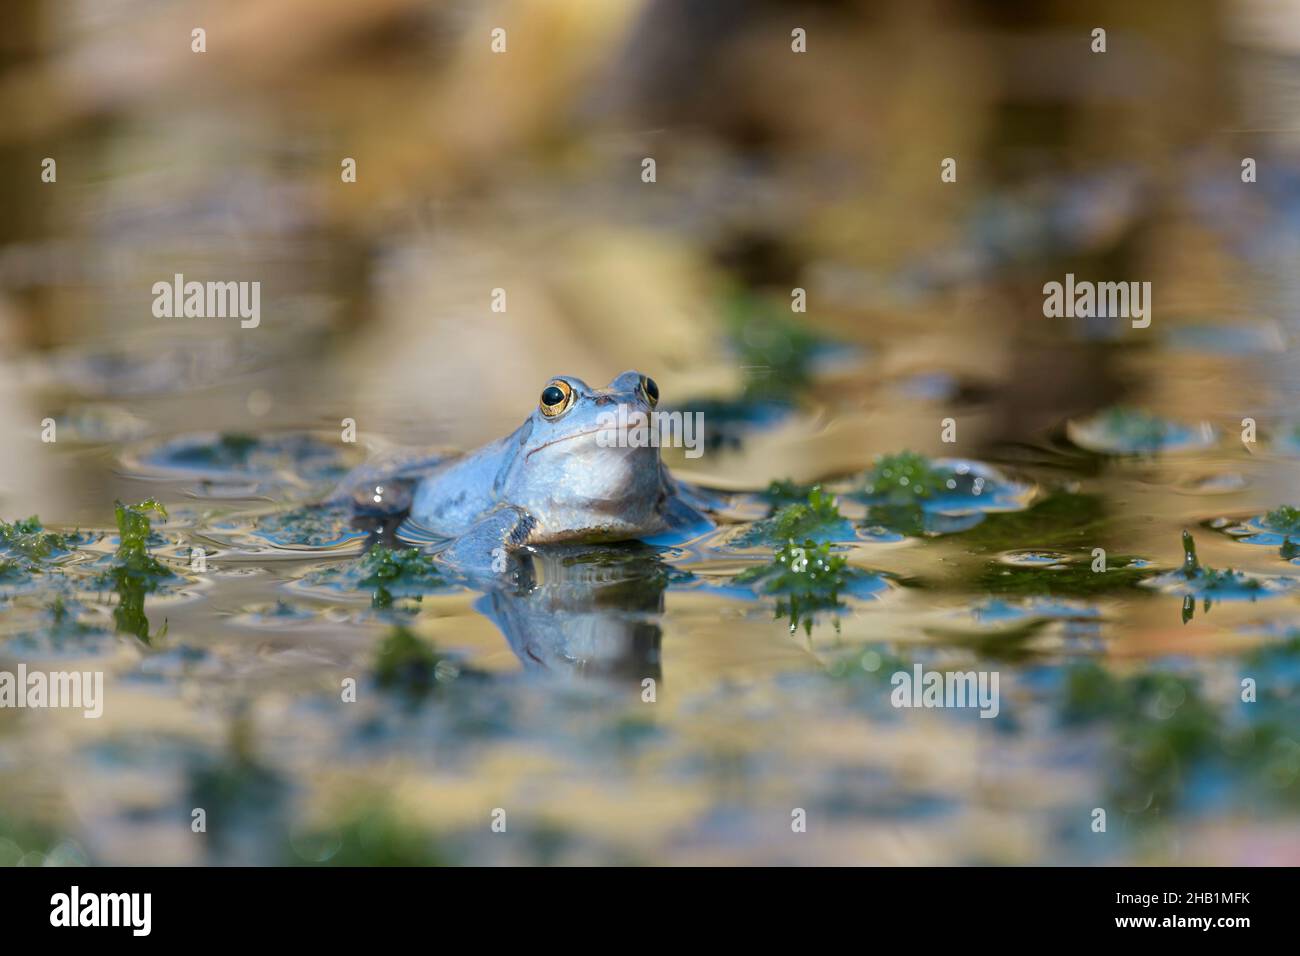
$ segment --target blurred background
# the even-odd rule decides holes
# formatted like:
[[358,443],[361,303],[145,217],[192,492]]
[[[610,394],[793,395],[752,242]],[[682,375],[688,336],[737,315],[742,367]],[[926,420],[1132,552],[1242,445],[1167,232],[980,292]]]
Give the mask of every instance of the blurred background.
[[[363,431],[397,433],[409,441],[474,444],[517,423],[549,375],[565,372],[603,383],[627,367],[653,374],[672,401],[737,394],[755,374],[726,355],[728,302],[753,294],[785,311],[794,287],[808,290],[808,312],[793,317],[819,333],[873,349],[864,373],[832,386],[837,404],[880,407],[883,418],[854,438],[875,451],[938,432],[929,406],[921,429],[896,390],[919,374],[943,377],[944,398],[979,401],[964,450],[1028,436],[1140,384],[1171,405],[1195,398],[1175,374],[1143,382],[1120,345],[1146,349],[1194,319],[1281,318],[1243,272],[1286,249],[1285,215],[1291,176],[1294,11],[1288,3],[814,2],[631,3],[235,2],[223,3],[13,3],[4,40],[0,149],[7,214],[0,228],[6,378],[6,444],[32,435],[31,424],[79,399],[107,402],[154,425],[171,416],[215,428],[357,419]],[[1080,346],[1077,328],[1041,319],[1041,283],[1065,274],[1154,282],[1160,314],[1153,332],[1131,332],[1108,322]],[[255,331],[215,320],[155,320],[150,287],[180,271],[191,279],[261,281],[264,319]],[[2,481],[20,511],[56,480],[21,455]],[[1241,184],[1239,162],[1251,155],[1268,174]],[[957,159],[957,183],[940,183],[940,160]],[[44,157],[57,160],[57,184],[40,181]],[[808,53],[791,52],[793,28],[807,30]],[[656,159],[657,183],[641,182],[642,158]],[[1092,53],[1091,30],[1107,29],[1107,52]],[[491,51],[493,28],[506,29],[507,53]],[[206,53],[191,52],[193,28],[206,29]],[[342,182],[342,159],[356,160],[356,183]],[[495,288],[506,290],[507,312],[491,311]]]
[[[136,466],[152,447],[187,432],[264,436],[291,429],[330,433],[354,418],[363,453],[395,445],[474,446],[514,429],[555,373],[603,384],[628,367],[655,377],[667,406],[705,410],[711,446],[698,462],[667,454],[682,475],[724,489],[849,475],[902,448],[995,463],[1041,489],[1091,494],[1092,543],[1166,567],[1180,562],[1179,528],[1295,503],[1296,462],[1286,449],[1300,383],[1296,356],[1300,203],[1300,4],[1283,0],[809,0],[481,0],[221,0],[8,0],[0,67],[0,517],[40,515],[46,526],[112,528],[112,501],[162,490],[203,509],[212,501]],[[639,733],[608,711],[585,720],[531,685],[513,690],[502,736],[451,775],[402,749],[429,734],[407,726],[360,776],[393,780],[402,805],[368,831],[373,863],[417,832],[477,819],[484,792],[547,807],[530,851],[439,850],[441,860],[964,862],[1106,861],[1295,862],[1295,805],[1266,825],[1214,798],[1169,832],[1104,848],[1069,835],[1070,799],[1111,773],[1102,759],[1065,769],[1050,759],[1073,744],[1025,717],[1000,757],[976,760],[972,725],[884,731],[850,707],[818,711],[813,690],[773,687],[879,642],[919,640],[918,615],[970,612],[1002,552],[1045,546],[1044,524],[1017,541],[910,543],[858,557],[929,585],[799,644],[770,613],[695,594],[667,601],[663,675],[683,692],[659,759],[624,750]],[[382,624],[317,609],[311,647],[292,635],[253,641],[236,625],[254,602],[277,600],[284,578],[266,569],[244,581],[222,581],[170,617],[171,634],[216,657],[201,664],[134,651],[113,660],[139,702],[109,729],[8,727],[9,765],[32,776],[0,810],[49,837],[9,837],[15,861],[277,862],[282,818],[247,825],[245,844],[196,848],[156,819],[177,793],[247,773],[251,753],[289,780],[286,816],[331,820],[285,853],[295,861],[332,860],[352,834],[323,782],[360,747],[292,722],[295,682],[331,687],[340,661],[367,659]],[[1195,655],[1289,633],[1291,611],[1253,605],[1179,627],[1178,603],[1099,595],[1088,647],[1103,661]],[[1095,453],[1128,450],[1069,438],[1069,426],[1119,406],[1219,437],[1193,454],[1119,466]],[[1042,285],[1065,277],[1153,284],[1153,324],[1044,318]],[[154,282],[185,279],[261,282],[261,324],[153,316]],[[421,632],[493,670],[519,667],[492,627],[463,600],[419,612]],[[821,782],[822,805],[854,828],[775,847],[762,819],[788,832],[788,793],[796,776]],[[1294,801],[1300,744],[1283,734],[1250,760]],[[1219,534],[1201,550],[1218,564],[1278,572],[1279,561]],[[140,743],[159,694],[184,745]],[[1243,417],[1256,419],[1269,450],[1244,448],[1236,437]],[[550,726],[548,765],[521,730]],[[591,733],[619,757],[570,752]],[[1175,760],[1174,791],[1193,787],[1190,766]],[[781,723],[770,738],[748,724],[757,712]],[[939,438],[946,417],[959,424],[955,447]],[[790,310],[792,289],[806,289],[807,312]],[[43,420],[57,422],[57,443],[41,442]],[[1214,785],[1250,789],[1235,770]],[[269,722],[281,737],[254,744]]]

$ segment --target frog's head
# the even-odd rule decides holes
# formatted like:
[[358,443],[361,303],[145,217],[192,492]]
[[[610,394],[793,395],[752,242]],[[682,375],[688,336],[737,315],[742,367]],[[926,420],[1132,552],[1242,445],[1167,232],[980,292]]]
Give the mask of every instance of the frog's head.
[[503,499],[527,509],[539,520],[538,541],[583,536],[612,539],[643,535],[654,521],[663,487],[658,443],[647,440],[653,430],[652,413],[660,396],[654,380],[633,370],[617,376],[606,388],[592,388],[576,377],[556,376],[543,386],[537,407],[514,437],[517,444],[501,490]]

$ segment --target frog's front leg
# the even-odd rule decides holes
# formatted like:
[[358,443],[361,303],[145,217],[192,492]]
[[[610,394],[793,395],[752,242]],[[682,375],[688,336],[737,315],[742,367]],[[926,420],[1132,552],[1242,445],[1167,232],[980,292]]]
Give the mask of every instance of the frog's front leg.
[[525,510],[511,506],[500,506],[481,518],[437,555],[438,560],[445,565],[468,574],[504,574],[510,572],[518,563],[512,554],[525,545],[537,522],[535,517]]

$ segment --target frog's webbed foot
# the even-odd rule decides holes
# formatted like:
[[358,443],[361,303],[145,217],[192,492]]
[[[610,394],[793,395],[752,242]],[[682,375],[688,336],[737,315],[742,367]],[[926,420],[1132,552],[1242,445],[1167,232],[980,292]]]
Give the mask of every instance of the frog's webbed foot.
[[529,512],[511,506],[502,506],[485,515],[437,555],[439,562],[464,573],[479,575],[495,574],[508,575],[515,573],[519,567],[517,552],[527,541],[537,522]]

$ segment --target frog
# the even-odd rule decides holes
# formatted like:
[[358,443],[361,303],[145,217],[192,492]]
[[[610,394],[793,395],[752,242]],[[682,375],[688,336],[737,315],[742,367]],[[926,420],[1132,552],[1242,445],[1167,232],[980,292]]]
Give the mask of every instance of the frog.
[[709,512],[717,505],[707,493],[675,479],[661,458],[659,442],[629,435],[628,423],[647,422],[661,400],[657,382],[637,370],[627,370],[599,389],[570,374],[553,376],[542,388],[537,405],[515,431],[461,456],[436,455],[368,466],[348,477],[340,487],[361,515],[407,510],[407,521],[442,544],[436,555],[446,564],[476,570],[520,549],[556,543],[598,543],[643,540],[713,527]]

